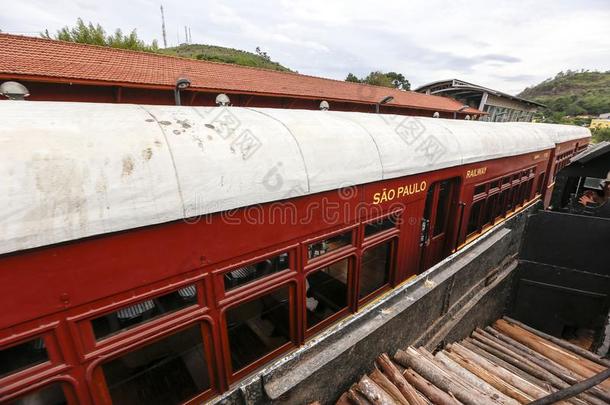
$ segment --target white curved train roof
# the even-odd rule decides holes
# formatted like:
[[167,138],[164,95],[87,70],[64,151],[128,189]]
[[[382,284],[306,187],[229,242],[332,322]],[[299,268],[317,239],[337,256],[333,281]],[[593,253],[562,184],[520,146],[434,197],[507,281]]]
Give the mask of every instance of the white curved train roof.
[[[0,254],[101,234],[197,216],[235,208],[475,162],[553,148],[554,142],[545,131],[532,126],[345,112],[241,108],[153,106],[53,102],[3,101],[0,105],[0,179]],[[589,136],[588,130],[572,127],[552,126],[565,137],[581,138]]]

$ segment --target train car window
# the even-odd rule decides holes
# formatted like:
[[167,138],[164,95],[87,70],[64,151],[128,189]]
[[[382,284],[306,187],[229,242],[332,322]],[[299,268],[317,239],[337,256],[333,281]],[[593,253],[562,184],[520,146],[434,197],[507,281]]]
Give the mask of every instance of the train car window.
[[95,337],[99,340],[147,322],[165,315],[196,304],[197,302],[197,290],[195,285],[189,285],[164,295],[137,302],[109,314],[93,319],[91,323]]
[[436,217],[434,221],[434,225],[433,236],[436,236],[444,232],[448,214],[449,214],[451,201],[450,197],[451,189],[451,184],[450,180],[446,180],[439,183],[438,203],[437,204]]
[[330,252],[352,244],[352,231],[347,231],[349,232],[342,233],[321,241],[313,243],[308,245],[308,259],[310,260],[318,257]]
[[347,307],[348,301],[349,257],[320,269],[307,276],[306,281],[306,309],[307,327],[310,328],[338,312]]
[[514,202],[513,201],[514,199],[515,187],[511,187],[511,188],[507,190],[508,192],[506,199],[506,210],[507,212],[513,210],[514,206]]
[[380,232],[390,229],[395,228],[397,223],[397,215],[393,214],[381,219],[366,224],[364,229],[365,237],[367,237]]
[[502,185],[509,184],[510,184],[511,180],[511,177],[509,176],[502,178]]
[[476,186],[474,190],[474,194],[475,196],[486,193],[486,188],[487,184],[483,184]]
[[480,200],[473,203],[471,209],[468,224],[467,231],[467,235],[473,234],[478,230],[479,226],[479,220],[485,201],[486,200]]
[[500,186],[500,180],[498,180],[493,182],[492,182],[490,186],[490,190],[498,189]]
[[366,250],[362,255],[362,262],[360,272],[359,298],[362,299],[390,282],[391,261],[392,241],[387,241]]
[[483,225],[492,224],[494,219],[495,215],[496,204],[498,199],[499,194],[492,194],[487,200],[485,206],[485,210],[483,220]]
[[287,286],[263,296],[248,301],[226,310],[226,324],[230,349],[232,370],[236,372],[287,343],[291,340],[290,325],[290,294],[289,287]]
[[61,383],[53,383],[42,388],[26,394],[14,400],[7,403],[7,405],[34,405],[38,404],[43,405],[63,405],[68,403],[63,390]]
[[290,265],[288,253],[283,253],[274,257],[263,260],[256,263],[241,267],[228,272],[224,274],[224,282],[225,290],[228,291],[249,283],[269,275],[289,269]]
[[0,350],[0,378],[32,366],[43,363],[49,360],[49,359],[43,338],[37,338]]
[[103,364],[101,367],[112,402],[116,404],[179,404],[197,395],[210,389],[210,381],[200,325],[198,324],[149,344]]

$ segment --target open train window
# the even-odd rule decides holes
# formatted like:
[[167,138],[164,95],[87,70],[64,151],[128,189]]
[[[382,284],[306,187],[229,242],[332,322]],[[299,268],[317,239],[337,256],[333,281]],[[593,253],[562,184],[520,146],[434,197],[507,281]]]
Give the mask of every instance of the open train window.
[[350,258],[345,258],[309,273],[306,279],[306,314],[307,328],[309,329],[346,308],[348,304],[348,297],[350,266]]
[[290,286],[285,286],[267,294],[247,301],[230,308],[225,313],[227,331],[233,374],[291,341],[290,312]]
[[351,230],[328,238],[308,245],[308,259],[310,260],[318,257],[341,248],[352,244],[352,237],[353,233]]
[[364,231],[365,237],[367,237],[396,227],[398,220],[398,214],[393,214],[388,216],[374,221],[366,224]]
[[180,404],[210,389],[211,385],[209,373],[208,362],[204,349],[200,323],[170,335],[102,364],[101,367],[109,394],[114,404]]
[[41,388],[27,393],[7,403],[7,405],[34,405],[38,404],[43,405],[63,405],[68,403],[63,387],[61,383],[52,383]]
[[43,338],[39,337],[12,346],[4,349],[0,350],[0,378],[5,376],[42,363],[49,361],[48,355]]
[[289,269],[290,265],[288,253],[281,253],[279,255],[245,266],[232,270],[224,274],[224,282],[225,290],[228,291],[244,285],[269,275]]
[[393,241],[389,240],[363,251],[359,279],[359,287],[358,296],[360,299],[364,298],[388,284],[390,281],[392,261],[392,247]]
[[147,322],[165,315],[196,304],[197,302],[197,290],[195,285],[189,285],[163,295],[148,299],[123,307],[116,311],[99,317],[92,320],[91,323],[95,337],[99,340]]

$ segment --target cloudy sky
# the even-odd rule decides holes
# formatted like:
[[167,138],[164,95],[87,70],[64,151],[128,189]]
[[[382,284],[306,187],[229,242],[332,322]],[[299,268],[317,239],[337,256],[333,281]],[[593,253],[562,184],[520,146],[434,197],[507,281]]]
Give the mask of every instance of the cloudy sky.
[[164,3],[169,46],[184,41],[184,25],[191,27],[193,42],[219,45],[253,51],[258,45],[275,60],[301,73],[343,80],[349,71],[362,76],[372,70],[396,71],[404,74],[415,87],[431,81],[454,77],[514,93],[566,69],[610,70],[610,0],[465,1],[407,0],[360,1],[356,0],[265,0],[194,1],[162,0],[0,0],[4,11],[0,16],[0,29],[5,32],[33,35],[48,28],[51,33],[65,25],[72,25],[78,17],[101,24],[109,31],[119,27],[126,31],[136,28],[140,37],[148,41],[156,38],[162,43],[159,4]]

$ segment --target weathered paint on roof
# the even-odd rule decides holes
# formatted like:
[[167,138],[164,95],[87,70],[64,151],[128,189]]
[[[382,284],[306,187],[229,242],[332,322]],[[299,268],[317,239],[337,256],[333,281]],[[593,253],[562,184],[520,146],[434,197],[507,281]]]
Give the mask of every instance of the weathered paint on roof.
[[[206,107],[147,106],[122,104],[4,101],[0,105],[3,121],[0,136],[0,254],[95,235],[177,220],[247,206],[475,162],[552,148],[554,144],[546,132],[535,127],[509,123],[493,123],[346,112]],[[582,137],[578,127],[575,136]]]

